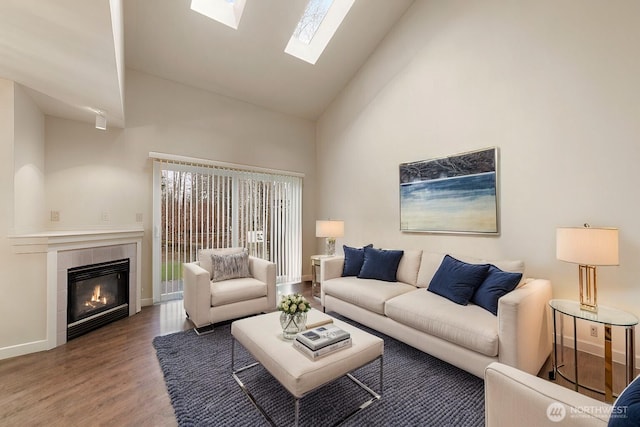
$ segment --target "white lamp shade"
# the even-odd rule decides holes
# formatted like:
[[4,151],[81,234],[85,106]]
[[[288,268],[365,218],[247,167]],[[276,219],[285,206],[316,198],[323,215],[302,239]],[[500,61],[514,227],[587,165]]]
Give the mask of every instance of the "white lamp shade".
[[556,236],[556,252],[557,259],[568,262],[582,265],[601,266],[610,266],[619,265],[618,234],[618,229],[614,228],[568,227],[566,228],[558,228]]
[[343,237],[344,235],[344,221],[336,220],[316,220],[316,237],[332,237],[330,238]]

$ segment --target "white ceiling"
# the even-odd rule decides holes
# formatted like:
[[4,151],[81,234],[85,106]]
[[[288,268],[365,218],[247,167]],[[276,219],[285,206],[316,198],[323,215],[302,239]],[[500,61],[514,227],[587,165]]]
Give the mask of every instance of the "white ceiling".
[[95,116],[88,107],[106,110],[110,126],[124,126],[124,105],[118,71],[119,59],[118,44],[118,17],[112,22],[110,9],[121,2],[124,18],[124,66],[194,87],[214,92],[277,111],[315,120],[359,69],[386,34],[414,0],[357,0],[317,63],[312,65],[284,53],[284,49],[308,0],[247,0],[240,26],[235,30],[192,11],[189,0],[110,0],[87,0],[0,0],[0,76],[17,82],[31,89],[30,93],[46,114],[91,122]]
[[106,110],[111,123],[122,127],[124,123],[123,102],[116,57],[116,39],[113,32],[109,0],[0,0],[0,77],[14,81],[26,87],[45,113],[74,119],[93,120],[95,116],[89,108]]

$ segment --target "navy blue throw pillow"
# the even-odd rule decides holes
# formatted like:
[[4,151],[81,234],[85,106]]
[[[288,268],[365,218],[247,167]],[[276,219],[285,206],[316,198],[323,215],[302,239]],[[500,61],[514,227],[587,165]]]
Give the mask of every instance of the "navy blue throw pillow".
[[352,276],[357,276],[361,270],[364,260],[364,248],[367,247],[371,248],[374,245],[370,244],[366,246],[361,248],[349,247],[343,244],[344,258],[344,263],[342,275],[343,277]]
[[627,427],[640,425],[640,377],[638,377],[628,386],[625,389],[615,402],[611,411],[608,426],[611,427]]
[[498,307],[498,299],[515,289],[522,277],[522,273],[505,272],[493,265],[490,265],[486,278],[472,296],[471,302],[479,306],[496,315]]
[[404,250],[389,250],[375,249],[371,247],[364,247],[364,261],[361,269],[357,277],[365,279],[374,279],[391,282],[397,282],[396,276],[399,263],[403,255]]
[[461,305],[467,305],[476,290],[482,283],[486,277],[490,264],[469,264],[456,259],[446,254],[444,259],[429,284],[428,291],[435,293]]

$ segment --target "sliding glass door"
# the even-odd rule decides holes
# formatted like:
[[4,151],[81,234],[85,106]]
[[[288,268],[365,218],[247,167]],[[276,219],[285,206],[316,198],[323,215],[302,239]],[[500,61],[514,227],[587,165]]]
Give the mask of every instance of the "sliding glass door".
[[242,246],[248,249],[250,254],[276,263],[278,283],[299,282],[301,274],[301,210],[302,178],[297,176],[158,160],[154,162],[154,215],[153,264],[154,302],[182,298],[182,263],[196,261],[198,249]]

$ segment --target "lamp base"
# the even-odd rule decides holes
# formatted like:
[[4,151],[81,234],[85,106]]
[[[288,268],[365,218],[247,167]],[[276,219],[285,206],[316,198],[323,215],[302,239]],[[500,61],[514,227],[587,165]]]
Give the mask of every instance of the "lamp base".
[[325,254],[331,256],[335,255],[335,244],[336,240],[335,238],[327,237],[326,239]]
[[580,308],[587,311],[596,312],[598,311],[597,306],[597,296],[596,273],[596,267],[588,265],[579,265],[579,275],[580,297]]
[[580,309],[583,310],[593,312],[597,312],[598,310],[598,309],[597,305],[593,305],[581,302],[580,305]]

